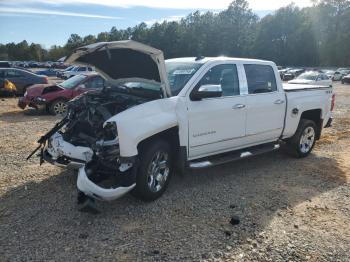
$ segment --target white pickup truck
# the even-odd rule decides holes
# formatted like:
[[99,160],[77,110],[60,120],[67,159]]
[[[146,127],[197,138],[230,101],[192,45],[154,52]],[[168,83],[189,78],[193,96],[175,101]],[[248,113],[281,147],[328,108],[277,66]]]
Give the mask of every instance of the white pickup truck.
[[192,58],[178,58],[165,61],[161,51],[133,41],[114,42],[98,43],[80,48],[67,58],[67,62],[95,67],[107,81],[110,86],[101,91],[88,93],[75,98],[69,103],[69,114],[39,141],[43,146],[41,155],[43,159],[55,165],[79,168],[77,185],[82,199],[114,200],[131,191],[143,200],[153,200],[161,196],[166,189],[174,170],[182,172],[188,168],[203,168],[278,149],[282,143],[297,157],[305,157],[313,150],[316,140],[320,139],[322,128],[330,126],[332,118],[331,113],[334,106],[334,95],[331,87],[322,87],[306,85],[283,85],[275,63],[269,61],[223,57],[209,58],[204,57]]

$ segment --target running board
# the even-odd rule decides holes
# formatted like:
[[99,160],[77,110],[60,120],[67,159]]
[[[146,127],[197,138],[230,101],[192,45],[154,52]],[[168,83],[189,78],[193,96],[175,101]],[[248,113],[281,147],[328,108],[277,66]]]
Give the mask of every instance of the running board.
[[199,160],[189,161],[187,166],[191,169],[197,169],[206,168],[227,163],[248,157],[257,155],[269,152],[276,150],[280,148],[280,145],[275,143],[268,143],[270,144],[266,144],[252,147],[226,153],[215,156],[203,158]]

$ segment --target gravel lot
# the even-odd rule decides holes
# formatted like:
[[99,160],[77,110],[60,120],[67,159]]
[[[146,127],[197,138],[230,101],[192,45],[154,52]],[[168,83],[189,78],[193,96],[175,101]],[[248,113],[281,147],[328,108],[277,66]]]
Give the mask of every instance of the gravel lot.
[[293,159],[280,151],[213,168],[189,173],[186,177],[175,176],[163,197],[153,203],[144,203],[128,196],[110,203],[101,203],[102,214],[92,215],[78,212],[76,208],[76,174],[47,164],[39,167],[38,159],[24,160],[35,147],[37,138],[52,127],[57,118],[32,110],[23,111],[16,107],[16,99],[6,98],[0,100],[0,245],[0,261],[179,261],[197,261],[201,260],[238,261],[350,261],[350,149],[350,86],[335,84],[337,97],[334,126],[324,131],[321,139],[310,156],[304,159]]

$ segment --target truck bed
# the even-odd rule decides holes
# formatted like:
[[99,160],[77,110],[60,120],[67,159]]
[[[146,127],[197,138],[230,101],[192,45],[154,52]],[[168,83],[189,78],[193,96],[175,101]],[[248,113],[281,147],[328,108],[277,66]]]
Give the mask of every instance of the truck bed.
[[302,112],[313,110],[315,115],[316,113],[323,121],[323,126],[325,126],[331,116],[331,104],[333,92],[332,87],[311,85],[297,84],[286,84],[282,86],[286,93],[287,102],[286,109],[286,115],[285,128],[283,133],[283,137],[286,138],[293,136],[296,131]]
[[299,84],[292,84],[284,83],[283,86],[283,90],[284,88],[285,92],[290,92],[301,91],[317,89],[317,90],[322,89],[330,89],[331,87],[319,85],[315,85]]

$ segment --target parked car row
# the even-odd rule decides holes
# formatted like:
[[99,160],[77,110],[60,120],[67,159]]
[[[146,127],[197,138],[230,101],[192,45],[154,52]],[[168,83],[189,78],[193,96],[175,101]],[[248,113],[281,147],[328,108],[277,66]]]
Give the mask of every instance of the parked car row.
[[324,73],[317,71],[308,71],[306,72],[301,74],[294,79],[287,82],[290,84],[298,84],[317,85],[332,87],[332,80]]
[[68,79],[72,77],[80,74],[84,74],[90,72],[94,72],[94,70],[92,67],[80,66],[71,66],[66,69],[61,71],[57,71],[56,76],[63,79]]
[[67,67],[67,65],[62,62],[56,62],[48,61],[44,62],[30,61],[13,61],[12,60],[11,65],[15,67],[30,68],[50,68],[63,69]]
[[[321,69],[316,69],[296,68],[291,68],[289,67],[285,68],[279,67],[278,71],[282,80],[285,81],[289,81],[299,77],[302,74],[306,72],[312,71],[313,72],[318,72],[319,74],[323,74],[322,77],[324,77],[324,75],[329,79],[333,81],[342,81],[343,77],[350,74],[350,68],[338,68],[337,70],[325,69],[319,70]],[[320,79],[323,80],[327,80],[325,79]]]

